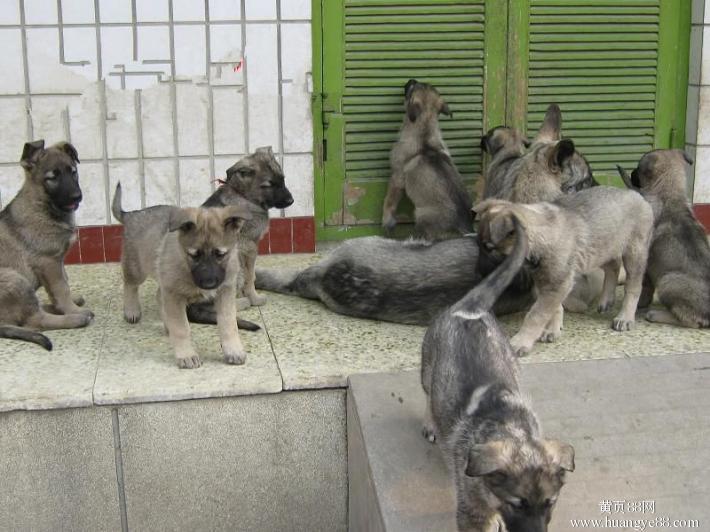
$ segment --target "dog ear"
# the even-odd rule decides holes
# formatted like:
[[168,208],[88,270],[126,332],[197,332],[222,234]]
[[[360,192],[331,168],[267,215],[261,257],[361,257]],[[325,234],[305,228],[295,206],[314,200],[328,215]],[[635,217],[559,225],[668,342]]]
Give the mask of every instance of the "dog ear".
[[525,148],[529,148],[532,144],[532,142],[526,137],[522,137],[522,141],[523,145]]
[[549,162],[550,167],[560,169],[566,160],[574,155],[575,151],[575,147],[574,142],[570,139],[565,139],[558,142],[555,146],[550,155]]
[[410,95],[412,91],[418,82],[416,79],[412,79],[408,80],[404,87],[404,94],[405,98],[409,98]]
[[230,229],[236,231],[240,230],[246,220],[252,220],[252,214],[247,205],[238,204],[223,208],[223,225],[225,229]]
[[25,143],[20,163],[22,167],[28,170],[32,168],[37,161],[39,156],[44,150],[45,141],[42,139],[36,141]]
[[442,104],[439,112],[449,117],[449,118],[453,118],[453,114],[450,110],[450,109],[447,103],[442,100]]
[[556,440],[544,440],[543,445],[553,464],[568,472],[573,472],[575,468],[574,458],[575,454],[573,446],[567,443]]
[[501,242],[515,231],[514,215],[508,212],[497,215],[492,218],[489,223],[488,230],[490,241],[495,245]]
[[273,158],[274,154],[272,146],[266,146],[262,147],[258,147],[255,151],[256,154],[259,154],[268,156],[269,158]]
[[544,119],[535,140],[542,142],[549,142],[556,141],[561,139],[561,129],[562,121],[561,110],[557,104],[551,104],[546,111]]
[[638,188],[633,185],[631,177],[625,169],[621,165],[617,164],[616,167],[619,174],[622,180],[627,188],[632,190],[636,190]]
[[472,445],[469,451],[465,474],[470,477],[477,477],[497,472],[503,469],[508,465],[512,450],[512,446],[510,442],[502,440],[480,444]]
[[256,172],[254,168],[248,163],[241,161],[239,161],[231,167],[226,170],[227,180],[230,180],[234,178],[238,179],[242,181],[247,181],[253,177]]
[[408,101],[406,105],[406,112],[407,116],[411,122],[415,122],[418,117],[422,111],[422,105],[418,102],[412,101]]
[[185,209],[176,208],[171,210],[169,217],[168,229],[170,233],[178,230],[183,233],[188,233],[196,228],[196,209],[193,208]]
[[483,153],[484,152],[490,154],[490,135],[488,132],[487,134],[483,135],[480,142],[480,147]]
[[63,151],[76,163],[81,163],[78,157],[78,153],[75,147],[71,143],[67,142],[60,142],[55,145],[55,147]]

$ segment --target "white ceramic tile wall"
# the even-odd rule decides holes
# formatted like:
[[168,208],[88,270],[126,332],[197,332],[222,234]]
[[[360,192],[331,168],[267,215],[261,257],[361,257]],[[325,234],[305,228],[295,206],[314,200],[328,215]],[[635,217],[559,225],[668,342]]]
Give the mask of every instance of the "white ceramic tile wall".
[[692,11],[691,42],[688,99],[688,105],[686,119],[686,150],[694,154],[695,163],[693,167],[694,176],[692,180],[693,198],[694,203],[710,203],[710,0],[693,0]]
[[77,214],[80,225],[114,224],[108,201],[119,179],[123,184],[124,209],[134,209],[163,202],[197,205],[214,189],[214,179],[246,153],[260,146],[271,145],[284,166],[287,182],[297,202],[283,213],[287,216],[313,215],[313,179],[311,97],[308,91],[311,62],[310,0],[22,0],[3,0],[0,15],[0,43],[4,74],[0,79],[0,203],[5,206],[22,184],[18,163],[24,141],[44,137],[48,144],[69,138],[76,145],[82,160],[80,171],[85,200]]

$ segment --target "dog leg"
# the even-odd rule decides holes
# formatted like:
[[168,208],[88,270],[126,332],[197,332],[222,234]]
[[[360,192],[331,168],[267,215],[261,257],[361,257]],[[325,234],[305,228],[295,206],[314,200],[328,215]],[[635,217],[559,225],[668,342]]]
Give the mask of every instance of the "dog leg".
[[51,261],[45,264],[42,268],[40,273],[41,277],[40,281],[48,294],[54,307],[63,314],[81,314],[91,319],[95,315],[89,310],[78,306],[72,299],[63,264]]
[[431,401],[427,395],[422,431],[422,435],[431,443],[435,443],[436,440],[435,427],[431,410]]
[[566,280],[562,286],[563,292],[541,293],[529,311],[526,315],[521,328],[519,332],[511,338],[510,342],[516,356],[520,357],[524,356],[530,352],[534,344],[541,336],[546,326],[557,312],[565,296],[571,288],[572,280]]
[[563,322],[564,310],[563,306],[561,304],[555,312],[553,316],[546,326],[540,338],[540,342],[550,343],[555,341],[561,337],[561,331]]
[[598,309],[598,313],[604,313],[610,310],[615,305],[615,292],[619,276],[620,264],[618,261],[612,261],[602,266],[604,273],[604,278],[601,295],[599,302]]
[[391,234],[397,223],[395,215],[396,209],[404,194],[404,188],[397,176],[393,175],[390,179],[386,195],[384,201],[382,219],[382,225],[387,234]]
[[244,266],[244,276],[245,282],[243,290],[246,297],[248,298],[250,305],[257,306],[263,306],[267,300],[266,296],[257,293],[255,287],[255,270],[256,254],[245,257]]
[[218,291],[215,301],[215,308],[217,315],[217,325],[225,362],[229,364],[235,364],[240,365],[245,363],[247,356],[240,338],[237,327],[236,292],[236,287],[230,286]]
[[93,315],[81,314],[65,314],[59,315],[46,312],[40,308],[37,313],[30,317],[27,321],[26,325],[30,328],[42,330],[68,329],[81,328],[87,326],[93,320]]
[[138,323],[140,320],[142,315],[139,297],[139,285],[130,284],[124,281],[123,292],[123,313],[125,321],[129,323]]
[[636,311],[642,288],[643,278],[646,266],[647,250],[647,245],[645,241],[635,246],[632,245],[623,256],[623,260],[627,275],[624,297],[620,313],[612,320],[612,329],[619,331],[631,330],[634,324]]
[[673,313],[665,309],[655,309],[653,310],[649,310],[645,315],[645,319],[650,322],[664,324],[679,326],[683,325],[676,317]]
[[166,289],[161,295],[161,301],[162,315],[165,327],[168,333],[170,341],[174,349],[178,367],[186,369],[193,369],[201,366],[201,361],[192,344],[191,337],[190,328],[186,313],[186,304],[184,300],[169,294]]
[[642,289],[638,304],[638,308],[644,309],[649,307],[653,300],[655,289],[650,277],[645,273],[642,284]]

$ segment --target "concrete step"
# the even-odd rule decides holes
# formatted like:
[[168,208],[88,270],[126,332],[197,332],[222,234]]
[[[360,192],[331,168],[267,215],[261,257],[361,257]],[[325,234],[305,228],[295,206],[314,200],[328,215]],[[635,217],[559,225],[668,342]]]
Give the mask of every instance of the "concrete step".
[[[571,442],[576,450],[576,472],[569,474],[549,528],[554,532],[575,529],[571,519],[599,519],[613,530],[633,530],[642,520],[669,523],[668,528],[693,530],[710,528],[710,444],[710,353],[670,356],[572,362],[525,364],[522,368],[523,387],[531,397],[547,436]],[[350,376],[347,405],[349,489],[349,529],[396,532],[441,531],[455,530],[453,487],[438,448],[424,440],[420,433],[424,401],[417,370],[394,374],[370,374]],[[648,503],[643,513],[632,503],[653,502],[653,513]],[[612,502],[611,512],[605,512],[606,500]]]

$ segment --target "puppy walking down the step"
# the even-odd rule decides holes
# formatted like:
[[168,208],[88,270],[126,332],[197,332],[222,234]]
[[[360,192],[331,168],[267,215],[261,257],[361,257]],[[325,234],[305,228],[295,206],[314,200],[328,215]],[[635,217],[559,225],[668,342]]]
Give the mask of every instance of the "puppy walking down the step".
[[205,300],[214,300],[217,317],[217,325],[225,362],[229,364],[243,364],[246,359],[246,354],[237,330],[236,285],[239,269],[238,234],[245,220],[252,216],[244,205],[218,208],[199,208],[177,209],[171,213],[168,230],[159,247],[154,273],[159,285],[159,299],[162,318],[173,346],[179,367],[190,369],[200,367],[201,361],[192,344],[186,310],[188,304]]
[[[79,161],[76,149],[69,143],[61,142],[45,149],[43,139],[25,144],[20,162],[25,171],[25,179],[22,187],[16,196],[0,214],[0,248],[4,251],[0,257],[0,337],[17,339],[35,343],[49,350],[53,348],[51,341],[37,330],[66,329],[84,327],[91,322],[94,313],[79,306],[84,303],[82,297],[72,299],[64,264],[64,257],[75,237],[75,212],[83,198],[79,184],[77,168]],[[47,310],[40,305],[36,292],[40,286],[44,287],[53,304]]]
[[512,236],[515,240],[511,252],[500,266],[462,299],[440,315],[427,330],[422,347],[421,381],[428,400],[424,426],[424,436],[439,444],[455,483],[457,504],[456,520],[459,531],[484,532],[519,532],[546,531],[567,471],[574,471],[574,449],[568,444],[553,440],[543,439],[539,422],[520,390],[518,380],[518,364],[511,346],[491,311],[492,306],[521,268],[528,253],[528,238],[521,224],[514,219]]

